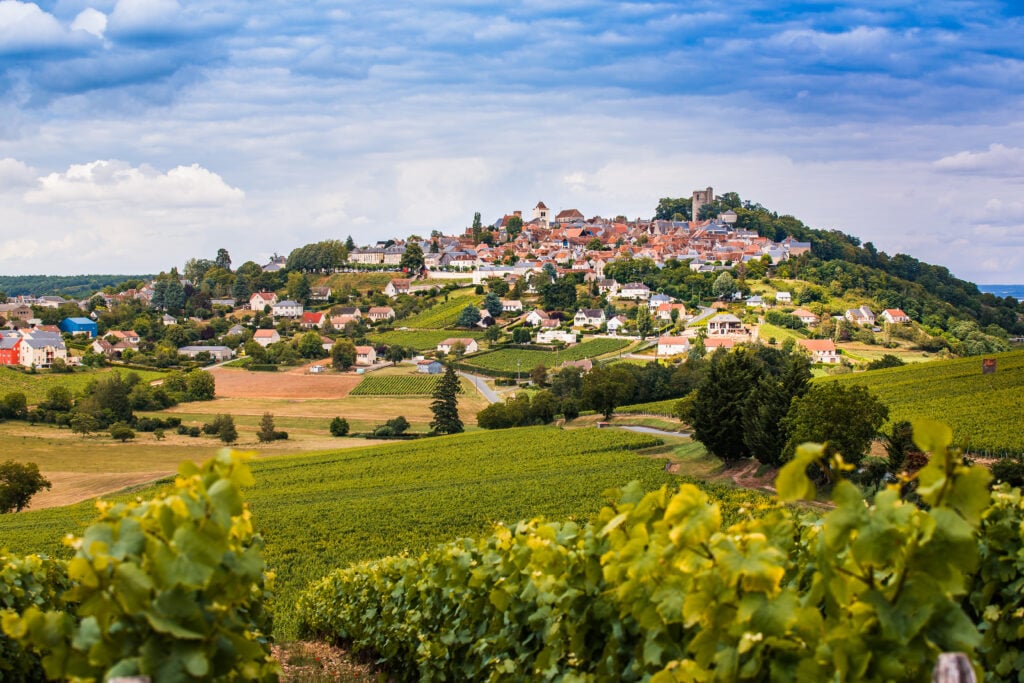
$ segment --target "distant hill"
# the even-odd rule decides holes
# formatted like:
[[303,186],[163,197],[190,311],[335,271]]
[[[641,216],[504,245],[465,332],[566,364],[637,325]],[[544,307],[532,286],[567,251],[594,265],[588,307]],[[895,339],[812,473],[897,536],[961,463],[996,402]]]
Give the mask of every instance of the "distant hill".
[[127,281],[152,279],[154,275],[126,275],[106,274],[86,275],[66,276],[38,275],[16,276],[0,276],[0,291],[9,296],[27,295],[31,296],[60,295],[72,297],[83,297],[109,286],[114,286]]

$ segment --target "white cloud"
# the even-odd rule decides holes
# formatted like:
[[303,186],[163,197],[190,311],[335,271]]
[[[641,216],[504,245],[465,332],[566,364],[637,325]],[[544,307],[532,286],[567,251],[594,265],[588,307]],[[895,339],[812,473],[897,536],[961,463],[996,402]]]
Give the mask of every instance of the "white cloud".
[[237,202],[244,198],[244,192],[226,184],[220,176],[196,164],[176,167],[163,174],[148,166],[133,167],[126,162],[114,160],[99,160],[90,163],[73,165],[64,172],[52,173],[39,179],[39,187],[27,193],[24,198],[30,203],[98,202],[109,201],[148,206],[152,209],[198,206],[213,206]]
[[75,18],[70,26],[72,30],[80,30],[98,37],[102,38],[107,26],[107,16],[103,13],[91,7],[80,12]]
[[963,151],[940,159],[934,163],[934,167],[940,171],[964,174],[1003,177],[1024,176],[1024,148],[1014,147],[1008,147],[998,143],[990,145],[987,151],[981,152]]
[[167,24],[175,22],[182,8],[176,0],[119,0],[109,19],[111,30],[134,33],[166,28]]
[[36,4],[20,2],[16,0],[1,0],[0,5],[0,54],[5,53],[42,49],[59,45],[66,40],[66,33],[56,18],[40,9]]
[[20,191],[34,182],[38,175],[29,166],[18,160],[11,158],[0,158],[0,192]]

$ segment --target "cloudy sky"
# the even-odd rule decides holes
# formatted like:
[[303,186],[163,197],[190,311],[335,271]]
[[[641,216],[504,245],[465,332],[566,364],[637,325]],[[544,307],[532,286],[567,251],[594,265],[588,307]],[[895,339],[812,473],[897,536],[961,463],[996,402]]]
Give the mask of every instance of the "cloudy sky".
[[709,185],[802,219],[814,227],[843,229],[891,253],[906,252],[978,282],[1024,282],[1024,10],[1019,2],[982,0],[868,0],[845,2],[749,0],[672,2],[425,0],[417,3],[256,0],[0,0],[0,273],[156,272],[228,247],[235,263],[281,253],[308,242],[351,235],[360,243],[397,235],[464,228],[479,210],[486,221],[543,200],[551,209],[578,208],[587,215],[651,216],[659,197],[685,195]]

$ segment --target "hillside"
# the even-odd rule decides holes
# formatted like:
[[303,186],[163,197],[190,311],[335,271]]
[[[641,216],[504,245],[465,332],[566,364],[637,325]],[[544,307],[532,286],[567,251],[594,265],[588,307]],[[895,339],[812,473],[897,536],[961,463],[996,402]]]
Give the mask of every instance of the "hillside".
[[[664,472],[662,459],[641,457],[634,451],[658,446],[660,439],[616,430],[568,430],[538,427],[479,433],[252,462],[257,484],[247,492],[257,526],[267,538],[266,558],[277,574],[277,632],[286,638],[295,634],[291,607],[299,591],[327,572],[355,561],[428,548],[436,543],[487,530],[492,522],[543,516],[554,519],[587,519],[604,504],[603,491],[638,479],[647,490],[680,480]],[[62,554],[61,537],[93,517],[92,505],[87,504],[0,517],[0,544],[15,553],[42,552]],[[727,497],[728,489],[712,485],[707,488]]]
[[1024,432],[1020,429],[1024,422],[1024,350],[988,356],[997,360],[996,374],[983,375],[981,371],[982,361],[976,357],[932,362],[821,379],[816,381],[834,381],[865,386],[890,408],[890,422],[918,418],[928,418],[946,422],[953,428],[955,439],[971,451],[985,455],[1002,455],[1010,453],[1024,453]]

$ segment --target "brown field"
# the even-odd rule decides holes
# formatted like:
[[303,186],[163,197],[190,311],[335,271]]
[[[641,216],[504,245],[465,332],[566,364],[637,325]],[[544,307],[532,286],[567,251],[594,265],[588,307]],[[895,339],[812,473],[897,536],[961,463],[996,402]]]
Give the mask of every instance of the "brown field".
[[211,370],[216,382],[216,395],[220,398],[288,398],[333,399],[345,397],[362,380],[362,376],[354,373],[336,373],[329,370],[321,374],[309,374],[307,365],[280,372],[252,372],[238,368],[219,367]]
[[46,477],[52,484],[51,490],[43,490],[33,497],[28,508],[33,510],[74,504],[101,495],[121,490],[130,487],[143,485],[173,474],[173,470],[168,472],[101,473],[63,472],[44,472]]

